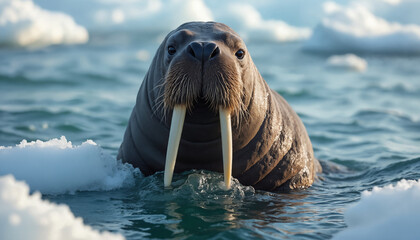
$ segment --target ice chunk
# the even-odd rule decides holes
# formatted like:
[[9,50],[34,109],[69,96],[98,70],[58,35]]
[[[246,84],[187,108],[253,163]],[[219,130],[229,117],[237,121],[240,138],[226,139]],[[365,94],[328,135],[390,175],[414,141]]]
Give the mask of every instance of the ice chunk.
[[39,140],[31,142],[24,140],[19,144],[14,147],[0,147],[0,175],[13,174],[17,179],[26,181],[32,190],[38,190],[45,194],[58,194],[79,191],[89,191],[110,190],[134,184],[134,176],[138,173],[138,169],[134,169],[131,165],[121,163],[108,154],[104,153],[102,149],[91,140],[85,142],[78,146],[75,146],[63,136],[59,139],[53,139],[44,142]]
[[67,205],[59,205],[42,200],[40,192],[36,192],[30,196],[29,191],[29,187],[23,182],[16,181],[13,176],[9,175],[0,177],[0,235],[1,239],[8,240],[16,239],[51,240],[59,239],[64,240],[81,239],[92,240],[98,239],[117,240],[125,239],[122,235],[106,232],[100,232],[84,224],[82,219],[74,216]]
[[334,55],[329,57],[326,61],[327,66],[331,68],[359,71],[360,72],[365,71],[367,67],[367,63],[364,59],[357,56],[353,54],[347,54],[343,55]]
[[345,213],[345,218],[348,228],[336,235],[333,239],[337,240],[354,239],[417,239],[420,234],[420,229],[418,225],[420,221],[420,180],[401,180],[395,185],[389,185],[382,188],[374,187],[372,191],[365,191],[362,193],[361,200],[354,205],[348,208]]

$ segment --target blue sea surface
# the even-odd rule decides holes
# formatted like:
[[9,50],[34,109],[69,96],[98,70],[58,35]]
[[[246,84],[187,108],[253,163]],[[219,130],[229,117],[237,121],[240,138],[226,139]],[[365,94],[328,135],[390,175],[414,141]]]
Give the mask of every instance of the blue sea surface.
[[[358,54],[369,63],[364,73],[326,67],[327,56],[301,51],[302,43],[275,44],[271,43],[248,43],[248,49],[261,74],[272,88],[279,92],[297,112],[307,128],[316,156],[322,163],[324,172],[311,188],[287,193],[256,191],[235,181],[231,190],[223,191],[220,187],[223,178],[222,174],[196,170],[174,175],[173,190],[164,190],[162,172],[148,177],[138,176],[135,185],[111,191],[77,192],[73,194],[43,195],[49,201],[68,204],[75,215],[83,218],[84,222],[96,229],[122,233],[128,239],[328,239],[346,227],[343,212],[350,205],[359,200],[362,191],[397,182],[402,179],[420,179],[420,56]],[[0,146],[14,146],[23,139],[44,141],[64,135],[76,145],[91,138],[108,153],[116,157],[140,85],[159,43],[155,38],[131,35],[118,37],[98,34],[92,36],[89,44],[70,46],[53,46],[41,49],[0,49]]]

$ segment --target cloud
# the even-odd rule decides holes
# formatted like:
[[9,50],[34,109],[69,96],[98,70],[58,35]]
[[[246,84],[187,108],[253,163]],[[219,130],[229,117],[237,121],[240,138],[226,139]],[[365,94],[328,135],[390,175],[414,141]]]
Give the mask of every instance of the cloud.
[[55,12],[45,10],[36,5],[30,0],[2,0],[0,3],[0,45],[13,46],[36,47],[41,47],[56,44],[78,44],[88,42],[88,33],[86,29],[81,26],[76,24],[72,17],[66,14]]
[[190,21],[216,21],[224,23],[236,30],[246,39],[278,42],[297,41],[308,38],[311,32],[310,28],[299,27],[295,27],[285,22],[275,18],[264,18],[261,9],[257,8],[249,1],[231,1],[213,0],[209,1],[199,0],[130,0],[126,1],[106,0],[76,0],[57,3],[45,0],[38,0],[40,4],[46,8],[63,11],[67,12],[83,23],[93,33],[97,31],[103,32],[124,31],[129,31],[138,32],[144,34],[154,33],[161,34],[166,34],[183,23]]
[[117,1],[102,0],[97,2],[96,9],[92,10],[93,20],[89,25],[93,28],[109,31],[117,28],[122,29],[147,32],[159,32],[168,31],[187,21],[208,21],[213,20],[212,14],[202,0],[170,0],[166,1],[156,0],[151,0],[141,1],[135,0],[123,2]]
[[216,20],[225,23],[237,31],[239,35],[246,40],[257,41],[286,42],[293,41],[297,41],[308,38],[312,31],[308,28],[300,28],[288,25],[288,24],[280,20],[269,20],[263,19],[259,11],[252,6],[252,5],[240,3],[231,3],[216,13],[215,14]]

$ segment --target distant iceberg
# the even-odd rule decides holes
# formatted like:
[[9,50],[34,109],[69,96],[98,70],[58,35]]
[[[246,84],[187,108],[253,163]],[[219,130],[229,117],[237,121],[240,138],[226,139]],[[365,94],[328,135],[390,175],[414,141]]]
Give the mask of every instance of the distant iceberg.
[[403,180],[394,185],[389,185],[382,188],[374,187],[372,191],[365,191],[362,193],[361,200],[346,210],[344,216],[348,228],[334,236],[333,240],[351,240],[356,239],[360,240],[377,239],[385,240],[404,239],[418,239],[420,235],[420,230],[419,226],[420,220],[420,180]]
[[420,26],[412,24],[410,25],[405,25],[389,22],[372,14],[367,8],[361,5],[354,4],[349,7],[344,7],[332,2],[328,2],[324,4],[324,10],[327,16],[315,28],[311,37],[304,45],[305,50],[324,52],[362,52],[385,53],[400,53],[405,54],[420,53]]
[[38,47],[42,47],[54,44],[78,44],[88,42],[88,31],[83,27],[76,24],[72,17],[63,13],[47,11],[34,4],[31,0],[1,0],[0,5],[0,46]]
[[40,191],[44,194],[55,194],[72,193],[78,191],[92,191],[111,190],[134,184],[135,175],[140,174],[138,170],[127,164],[123,164],[111,156],[107,154],[98,146],[93,141],[89,140],[76,147],[63,136],[59,139],[53,139],[44,142],[39,140],[30,142],[24,140],[19,144],[14,147],[6,147],[0,146],[0,175],[13,174],[16,179],[26,181],[33,191]]
[[57,239],[64,240],[103,240],[121,240],[126,239],[121,235],[108,232],[100,232],[84,224],[82,219],[74,216],[69,207],[63,204],[59,205],[43,200],[39,192],[30,195],[29,187],[23,182],[17,181],[12,175],[0,176],[0,238],[5,240],[11,239],[53,240]]
[[335,69],[352,70],[361,72],[365,71],[367,67],[367,63],[366,60],[353,54],[347,54],[343,55],[334,55],[329,57],[326,61],[326,63],[327,67]]

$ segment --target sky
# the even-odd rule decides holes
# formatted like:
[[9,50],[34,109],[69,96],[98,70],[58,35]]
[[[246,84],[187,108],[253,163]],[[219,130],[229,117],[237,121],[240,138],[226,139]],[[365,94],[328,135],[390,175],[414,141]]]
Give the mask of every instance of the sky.
[[[409,51],[420,52],[420,0],[343,0],[331,1],[313,0],[309,1],[301,0],[277,1],[273,0],[245,1],[234,0],[227,3],[222,0],[127,0],[123,1],[111,0],[85,0],[63,1],[35,0],[0,0],[0,7],[0,42],[0,46],[41,47],[56,44],[82,44],[89,41],[89,36],[99,33],[112,33],[116,31],[135,32],[146,35],[163,35],[186,21],[216,21],[225,23],[238,32],[245,41],[270,42],[282,43],[299,41],[304,43],[306,49],[316,51],[345,52],[357,51],[370,52],[405,52]],[[337,42],[330,39],[340,39]]]

